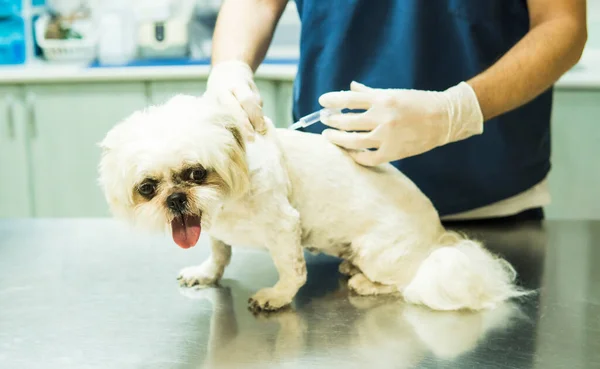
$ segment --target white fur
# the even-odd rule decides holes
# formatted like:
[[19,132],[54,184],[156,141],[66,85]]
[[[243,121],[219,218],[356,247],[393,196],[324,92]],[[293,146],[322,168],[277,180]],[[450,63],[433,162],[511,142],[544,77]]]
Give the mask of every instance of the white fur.
[[[226,125],[237,121],[235,107],[223,107],[206,97],[176,96],[165,104],[135,114],[111,130],[102,144],[104,153],[100,166],[100,181],[114,214],[155,229],[163,229],[170,219],[163,203],[151,202],[135,206],[132,199],[132,191],[146,173],[166,173],[186,162],[197,162],[228,177],[230,192],[199,186],[195,191],[198,208],[202,215],[203,231],[211,236],[219,254],[228,245],[242,245],[268,249],[281,278],[275,286],[258,291],[250,302],[254,308],[274,310],[289,304],[307,278],[302,247],[347,259],[343,269],[353,271],[349,286],[359,294],[400,293],[408,301],[438,310],[481,309],[490,308],[507,299],[525,294],[514,286],[515,273],[508,263],[492,255],[476,242],[445,230],[432,203],[407,177],[388,164],[373,168],[362,167],[354,162],[348,154],[318,135],[274,128],[270,122],[266,134],[245,142],[246,174],[232,163],[230,154],[236,142]],[[213,256],[203,267],[182,271],[183,283],[187,285],[206,277],[217,281],[230,258]]]

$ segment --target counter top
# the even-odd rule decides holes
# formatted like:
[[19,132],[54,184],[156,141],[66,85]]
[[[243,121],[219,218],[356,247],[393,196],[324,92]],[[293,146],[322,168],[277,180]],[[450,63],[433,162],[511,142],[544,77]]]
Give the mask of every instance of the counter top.
[[[209,64],[208,60],[189,62],[185,65],[174,63],[159,66],[143,62],[135,63],[131,66],[121,67],[90,67],[86,65],[60,64],[54,64],[41,61],[34,61],[24,66],[0,66],[0,84],[43,83],[73,82],[112,81],[138,81],[207,79],[209,71]],[[600,50],[586,50],[579,64],[561,78],[556,84],[556,88],[600,88]],[[292,60],[267,60],[257,69],[256,78],[283,81],[293,81],[297,71],[296,63]]]
[[308,280],[288,310],[270,315],[254,315],[247,310],[247,298],[256,290],[274,283],[278,276],[267,253],[236,248],[220,287],[201,290],[179,288],[176,279],[179,268],[200,263],[208,254],[207,236],[203,236],[195,249],[180,250],[167,235],[146,235],[109,219],[57,219],[53,220],[0,220],[0,367],[20,369],[121,368],[361,368],[491,368],[590,369],[600,367],[600,228],[600,222],[557,222],[489,225],[462,229],[487,243],[490,249],[505,256],[519,272],[521,285],[540,290],[538,295],[482,313],[442,313],[407,305],[392,298],[355,296],[348,293],[344,279],[337,272],[338,259],[307,254]]
[[[113,66],[109,67],[72,64],[53,64],[40,61],[36,61],[20,66],[0,66],[0,84],[75,82],[112,81],[139,81],[207,79],[210,67],[208,61],[202,61],[185,64],[160,65],[139,63],[132,66]],[[293,81],[297,70],[296,63],[268,61],[257,69],[256,77],[264,79],[289,81]]]

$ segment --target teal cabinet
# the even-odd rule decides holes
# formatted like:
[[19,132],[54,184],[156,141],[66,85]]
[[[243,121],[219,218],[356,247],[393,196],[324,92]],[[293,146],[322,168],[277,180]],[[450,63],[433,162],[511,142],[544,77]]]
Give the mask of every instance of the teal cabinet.
[[[97,167],[100,157],[99,142],[114,125],[133,112],[150,104],[160,103],[179,93],[201,95],[206,89],[206,79],[199,78],[191,80],[137,81],[133,82],[40,84],[0,86],[0,217],[88,217],[109,216],[107,204],[97,184]],[[552,170],[548,179],[553,202],[546,208],[548,219],[600,219],[600,154],[600,89],[578,89],[556,88],[552,121]],[[257,84],[263,100],[264,113],[279,127],[288,127],[292,122],[292,100],[293,82],[258,78]]]
[[136,110],[144,107],[147,103],[144,91],[144,83],[135,83],[36,85],[26,86],[24,98],[31,127],[29,141],[32,189],[31,197],[34,202],[34,215],[38,217],[84,217],[109,215],[106,202],[97,183],[97,167],[100,157],[99,143],[111,127]]
[[15,86],[0,86],[0,218],[30,217],[33,213],[33,204],[30,194],[29,167],[29,160],[27,146],[28,127],[22,97],[22,88]]
[[258,79],[256,82],[257,87],[261,95],[263,102],[263,113],[272,120],[276,121],[278,112],[277,107],[277,86],[276,82],[267,80]]
[[552,122],[552,167],[549,179],[549,185],[552,198],[552,203],[547,208],[548,219],[600,219],[600,90],[559,89],[555,92]]
[[276,123],[277,127],[285,128],[290,126],[293,122],[292,116],[293,100],[293,82],[280,82],[277,88],[277,100],[278,114],[277,112],[278,119]]

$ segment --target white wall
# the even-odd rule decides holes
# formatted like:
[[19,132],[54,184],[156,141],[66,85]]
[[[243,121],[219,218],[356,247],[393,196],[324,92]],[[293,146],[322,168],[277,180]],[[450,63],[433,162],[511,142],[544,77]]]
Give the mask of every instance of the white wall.
[[587,48],[600,49],[600,0],[587,0],[588,14],[588,39]]

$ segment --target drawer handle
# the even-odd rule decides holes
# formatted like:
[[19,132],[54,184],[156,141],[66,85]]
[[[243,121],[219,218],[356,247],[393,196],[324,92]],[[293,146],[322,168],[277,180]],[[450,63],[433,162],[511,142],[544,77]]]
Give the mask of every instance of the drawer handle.
[[7,123],[8,135],[10,139],[14,139],[15,137],[15,132],[14,111],[14,100],[12,96],[7,96],[6,100],[7,112]]
[[35,112],[35,96],[32,92],[27,95],[26,101],[28,113],[28,123],[29,133],[31,138],[35,138],[37,135],[36,119]]

